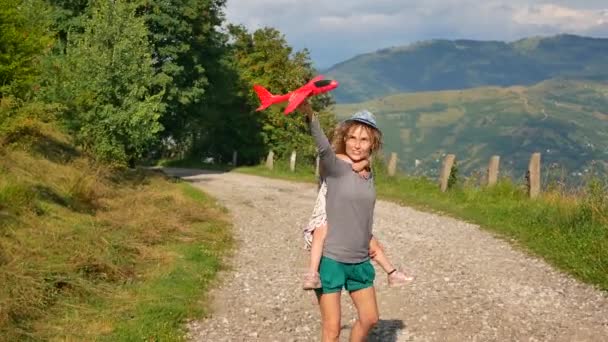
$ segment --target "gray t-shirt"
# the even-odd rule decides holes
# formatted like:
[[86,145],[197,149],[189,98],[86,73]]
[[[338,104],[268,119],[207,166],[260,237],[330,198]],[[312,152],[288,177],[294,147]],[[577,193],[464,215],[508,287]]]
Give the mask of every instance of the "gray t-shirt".
[[365,179],[361,177],[352,170],[352,165],[336,157],[336,155],[321,128],[318,120],[315,116],[310,123],[311,133],[318,147],[322,172],[321,176],[325,179],[327,186],[326,212],[328,225],[328,231],[323,250],[323,255],[340,262],[347,263],[359,263],[369,259],[369,243],[372,236],[373,217],[376,195],[373,178]]

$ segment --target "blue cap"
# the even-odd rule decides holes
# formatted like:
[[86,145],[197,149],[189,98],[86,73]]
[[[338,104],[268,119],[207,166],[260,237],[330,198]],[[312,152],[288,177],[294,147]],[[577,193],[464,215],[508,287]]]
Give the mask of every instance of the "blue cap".
[[344,121],[344,122],[351,121],[355,121],[363,123],[372,127],[379,131],[380,131],[379,127],[377,125],[375,117],[371,112],[365,109],[358,111],[355,113],[349,118],[345,120]]

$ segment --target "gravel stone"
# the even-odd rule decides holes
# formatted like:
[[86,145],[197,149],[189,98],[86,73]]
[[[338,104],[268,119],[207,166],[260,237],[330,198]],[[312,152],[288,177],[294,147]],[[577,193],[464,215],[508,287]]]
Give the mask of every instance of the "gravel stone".
[[[602,292],[554,269],[541,260],[528,254],[472,224],[452,218],[420,211],[379,200],[376,206],[374,232],[394,263],[412,270],[418,278],[409,287],[388,289],[386,277],[376,265],[377,278],[376,284],[381,321],[368,338],[373,341],[608,341],[608,297]],[[308,252],[303,249],[302,229],[312,210],[316,196],[316,186],[235,173],[218,173],[172,168],[166,170],[169,174],[182,177],[216,198],[229,209],[233,222],[237,247],[233,257],[229,261],[230,269],[220,275],[219,283],[210,293],[212,307],[210,317],[188,323],[188,338],[193,341],[320,341],[320,322],[319,311],[313,293],[301,290],[301,276],[307,264]],[[356,312],[346,292],[342,294],[342,341],[347,341]]]

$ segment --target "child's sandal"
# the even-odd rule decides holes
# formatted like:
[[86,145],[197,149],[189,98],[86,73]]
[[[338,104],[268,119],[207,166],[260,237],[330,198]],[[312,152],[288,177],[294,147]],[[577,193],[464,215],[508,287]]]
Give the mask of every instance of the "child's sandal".
[[304,274],[303,289],[306,290],[311,290],[319,288],[321,288],[320,277],[318,272],[308,272]]

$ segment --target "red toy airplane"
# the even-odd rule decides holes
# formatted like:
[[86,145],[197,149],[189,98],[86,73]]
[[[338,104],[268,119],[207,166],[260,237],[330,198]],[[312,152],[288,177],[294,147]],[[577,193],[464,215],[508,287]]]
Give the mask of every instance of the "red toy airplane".
[[273,95],[265,88],[259,85],[254,85],[254,89],[260,99],[261,105],[255,111],[260,111],[268,107],[273,104],[288,101],[288,105],[283,112],[287,115],[299,106],[307,97],[330,91],[338,87],[338,81],[332,80],[324,79],[322,75],[319,75],[303,86],[295,90],[284,95]]

